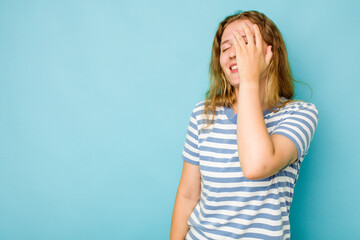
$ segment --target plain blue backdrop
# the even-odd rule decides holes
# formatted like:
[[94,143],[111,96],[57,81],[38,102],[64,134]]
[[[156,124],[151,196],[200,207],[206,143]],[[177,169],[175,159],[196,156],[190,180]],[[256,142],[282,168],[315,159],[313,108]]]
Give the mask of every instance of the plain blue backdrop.
[[[286,42],[291,66],[295,79],[309,84],[314,92],[311,100],[319,109],[319,123],[309,152],[302,165],[290,213],[292,240],[317,240],[360,239],[359,216],[360,212],[359,149],[359,85],[360,2],[355,0],[332,1],[328,0],[309,1],[268,0],[254,1],[86,1],[8,1],[0,0],[0,240],[95,239],[168,239],[173,205],[182,167],[181,154],[191,111],[195,104],[203,99],[208,86],[208,68],[213,37],[220,21],[237,10],[257,10],[264,13],[277,24]],[[297,99],[309,100],[309,90],[304,84],[296,84]]]

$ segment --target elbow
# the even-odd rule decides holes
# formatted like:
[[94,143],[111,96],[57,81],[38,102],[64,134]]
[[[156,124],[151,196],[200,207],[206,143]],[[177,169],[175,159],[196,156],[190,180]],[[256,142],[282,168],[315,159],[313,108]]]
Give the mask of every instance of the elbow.
[[177,195],[182,198],[184,198],[192,201],[199,202],[200,200],[201,195],[200,191],[179,191]]
[[248,170],[244,171],[243,169],[243,173],[244,177],[250,180],[258,180],[263,178],[265,177],[262,177],[259,173],[255,171],[250,171]]
[[271,171],[265,167],[256,167],[252,168],[243,170],[243,174],[245,177],[246,178],[250,180],[259,180],[267,178],[275,174],[276,174],[277,171]]
[[256,161],[252,161],[255,162],[255,163],[251,165],[246,165],[242,166],[242,169],[244,177],[250,180],[259,180],[268,177],[266,174],[266,167],[259,163],[256,163]]
[[[247,154],[248,155],[242,154],[242,156],[239,155],[239,159],[241,159],[240,163],[243,173],[244,177],[250,180],[258,180],[266,178],[273,175],[271,170],[271,166],[272,165],[268,164],[272,162],[272,155],[262,152],[259,151],[251,155]],[[266,161],[263,160],[265,159]]]

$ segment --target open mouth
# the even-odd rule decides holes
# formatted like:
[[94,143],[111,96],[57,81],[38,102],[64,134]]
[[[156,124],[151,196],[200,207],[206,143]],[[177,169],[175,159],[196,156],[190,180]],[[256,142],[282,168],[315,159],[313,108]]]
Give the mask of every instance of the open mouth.
[[230,71],[233,73],[234,73],[238,72],[238,68],[237,65],[233,65],[230,67]]

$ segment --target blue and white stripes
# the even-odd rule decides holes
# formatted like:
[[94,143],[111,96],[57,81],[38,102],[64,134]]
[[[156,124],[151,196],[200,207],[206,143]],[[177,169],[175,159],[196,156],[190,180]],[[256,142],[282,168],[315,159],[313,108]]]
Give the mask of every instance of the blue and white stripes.
[[264,118],[269,134],[280,134],[289,138],[296,146],[298,153],[298,161],[288,166],[273,176],[259,180],[250,180],[244,177],[238,158],[236,128],[236,115],[231,108],[217,106],[214,124],[206,129],[206,117],[203,113],[204,101],[197,103],[193,110],[190,119],[184,147],[182,154],[183,160],[195,165],[200,165],[201,179],[201,199],[195,208],[188,221],[190,228],[186,238],[187,239],[290,239],[289,213],[294,189],[301,163],[307,152],[318,122],[318,113],[314,104],[297,101],[291,102],[275,113],[268,110],[263,111]]

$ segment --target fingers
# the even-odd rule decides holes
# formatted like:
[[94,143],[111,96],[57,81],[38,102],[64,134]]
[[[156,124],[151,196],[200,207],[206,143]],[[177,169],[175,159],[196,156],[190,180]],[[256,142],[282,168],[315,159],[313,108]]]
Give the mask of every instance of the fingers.
[[263,50],[262,41],[263,43],[262,38],[262,36],[260,32],[259,28],[257,24],[253,24],[253,28],[255,33],[256,46],[258,49],[259,50],[262,52]]
[[251,47],[253,47],[255,44],[254,40],[254,36],[249,26],[246,23],[242,25],[242,29],[243,28],[248,42],[248,46]]
[[[260,32],[260,30],[257,24],[253,24],[253,27],[255,35],[256,47],[258,50],[259,51],[263,53],[263,44],[262,46],[263,41],[262,36]],[[269,64],[272,57],[273,56],[272,47],[273,46],[269,45],[266,50],[265,60],[267,65]]]
[[254,30],[254,35],[247,23],[246,23],[241,26],[243,29],[248,42],[247,44],[241,35],[236,31],[232,32],[235,37],[234,41],[234,45],[236,50],[237,55],[238,54],[242,52],[251,52],[255,50],[255,52],[260,53],[260,55],[264,56],[266,64],[267,65],[269,64],[272,57],[273,56],[272,47],[273,46],[269,45],[266,50],[266,53],[264,53],[262,36],[260,32],[260,30],[257,24],[253,24],[252,27]]
[[239,51],[242,51],[246,49],[246,44],[244,40],[237,31],[234,31],[233,34],[235,38],[234,41],[234,45],[236,49],[237,45],[240,47]]

